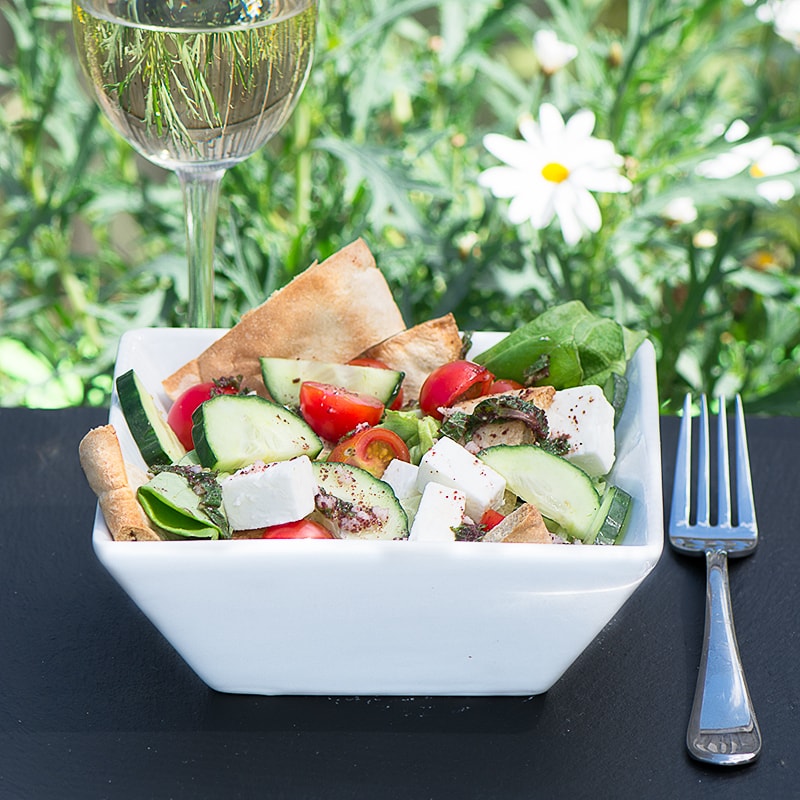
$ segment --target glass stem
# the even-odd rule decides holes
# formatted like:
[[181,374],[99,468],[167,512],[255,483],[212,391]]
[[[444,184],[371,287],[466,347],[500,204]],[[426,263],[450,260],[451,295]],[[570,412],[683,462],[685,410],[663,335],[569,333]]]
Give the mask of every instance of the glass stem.
[[178,170],[177,174],[182,187],[185,213],[189,284],[188,301],[188,322],[191,327],[214,327],[214,257],[217,216],[221,181],[225,173],[225,169],[201,169],[197,170]]

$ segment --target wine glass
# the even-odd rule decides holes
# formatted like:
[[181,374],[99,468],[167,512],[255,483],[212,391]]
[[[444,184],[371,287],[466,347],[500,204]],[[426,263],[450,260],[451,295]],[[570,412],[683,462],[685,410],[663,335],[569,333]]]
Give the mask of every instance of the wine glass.
[[189,268],[189,326],[206,327],[214,325],[213,256],[220,183],[226,170],[254,153],[284,125],[300,96],[312,65],[318,0],[73,0],[73,26],[79,59],[99,105],[116,130],[146,159],[177,174],[183,191]]

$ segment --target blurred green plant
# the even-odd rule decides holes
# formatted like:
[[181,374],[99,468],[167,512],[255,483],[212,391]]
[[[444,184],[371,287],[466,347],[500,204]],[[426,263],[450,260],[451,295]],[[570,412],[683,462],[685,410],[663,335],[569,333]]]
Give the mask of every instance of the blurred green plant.
[[[573,299],[650,334],[658,351],[660,392],[664,410],[674,410],[685,391],[742,392],[749,411],[800,414],[800,171],[786,167],[779,199],[760,194],[769,173],[754,156],[732,175],[706,166],[730,161],[733,149],[756,141],[797,150],[800,127],[800,55],[754,7],[722,0],[600,2],[497,0],[360,0],[340,5],[322,0],[316,64],[301,102],[281,135],[224,178],[216,263],[219,324],[227,325],[309,264],[361,235],[369,242],[409,324],[452,310],[464,329],[511,329],[554,303]],[[174,177],[147,165],[109,129],[82,88],[70,48],[69,7],[61,0],[5,0],[0,5],[12,42],[0,66],[0,405],[105,404],[118,335],[130,327],[183,324],[186,294],[180,190]],[[482,145],[487,132],[517,138],[520,119],[537,116],[542,102],[554,105],[566,119],[585,108],[596,116],[595,136],[611,141],[633,186],[626,194],[598,194],[601,228],[568,246],[556,221],[543,227],[508,222],[508,203],[479,186],[479,175],[499,162]],[[571,57],[552,63],[533,35],[545,29]],[[731,124],[747,132],[733,143]]]

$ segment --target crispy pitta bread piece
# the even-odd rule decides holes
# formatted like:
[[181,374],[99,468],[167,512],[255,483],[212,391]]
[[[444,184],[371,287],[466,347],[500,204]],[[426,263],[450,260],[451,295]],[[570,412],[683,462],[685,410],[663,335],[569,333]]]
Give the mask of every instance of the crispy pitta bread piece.
[[100,507],[113,539],[117,541],[161,541],[160,537],[147,518],[138,502],[133,488],[130,483],[115,429],[111,424],[91,429],[81,441],[79,447],[80,462],[90,486],[97,496]]
[[455,318],[451,313],[442,317],[427,321],[401,332],[370,347],[361,353],[362,357],[379,359],[391,368],[405,372],[403,388],[405,401],[416,401],[423,382],[433,370],[445,363],[458,359],[461,354],[462,340]]
[[281,357],[345,363],[361,353],[366,347],[406,329],[405,324],[387,283],[366,244],[360,238],[320,263],[313,264],[256,308],[247,312],[235,326],[194,360],[163,381],[165,392],[173,400],[192,384],[224,376],[243,375],[243,386],[264,394],[259,357]]
[[515,543],[532,543],[547,544],[552,543],[553,539],[545,524],[541,514],[536,507],[525,502],[489,531],[484,537],[483,541],[492,542]]

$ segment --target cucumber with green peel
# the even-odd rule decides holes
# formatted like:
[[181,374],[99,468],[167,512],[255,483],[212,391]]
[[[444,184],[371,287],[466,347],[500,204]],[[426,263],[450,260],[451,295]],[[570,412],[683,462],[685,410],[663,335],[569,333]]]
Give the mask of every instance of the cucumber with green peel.
[[626,524],[629,517],[632,504],[632,496],[618,486],[609,486],[602,498],[602,502],[585,540],[586,544],[595,543],[601,545],[612,545],[619,544],[624,536]]
[[256,395],[223,395],[213,397],[199,406],[194,412],[192,432],[197,457],[203,466],[222,472],[232,472],[260,460],[266,463],[285,460],[301,455],[314,459],[323,448],[322,441],[302,418],[281,405]]
[[299,406],[299,396],[301,384],[305,381],[312,381],[329,384],[351,391],[375,397],[385,405],[389,406],[399,391],[404,376],[403,372],[375,367],[283,358],[262,357],[260,360],[262,377],[267,390],[274,401],[286,406],[295,407]]
[[333,523],[340,538],[390,540],[405,539],[409,536],[408,516],[390,486],[362,468],[343,463],[314,461],[312,465],[320,491],[316,501],[318,511]]
[[177,462],[186,455],[186,451],[174,432],[167,422],[165,413],[161,410],[136,373],[132,369],[116,378],[116,387],[120,406],[131,434],[147,466],[166,465]]
[[535,445],[497,445],[478,452],[478,458],[504,477],[507,483],[507,488],[523,500],[536,506],[544,517],[552,520],[571,538],[585,540],[601,504],[599,494],[591,477],[578,467],[561,457],[550,453]]

